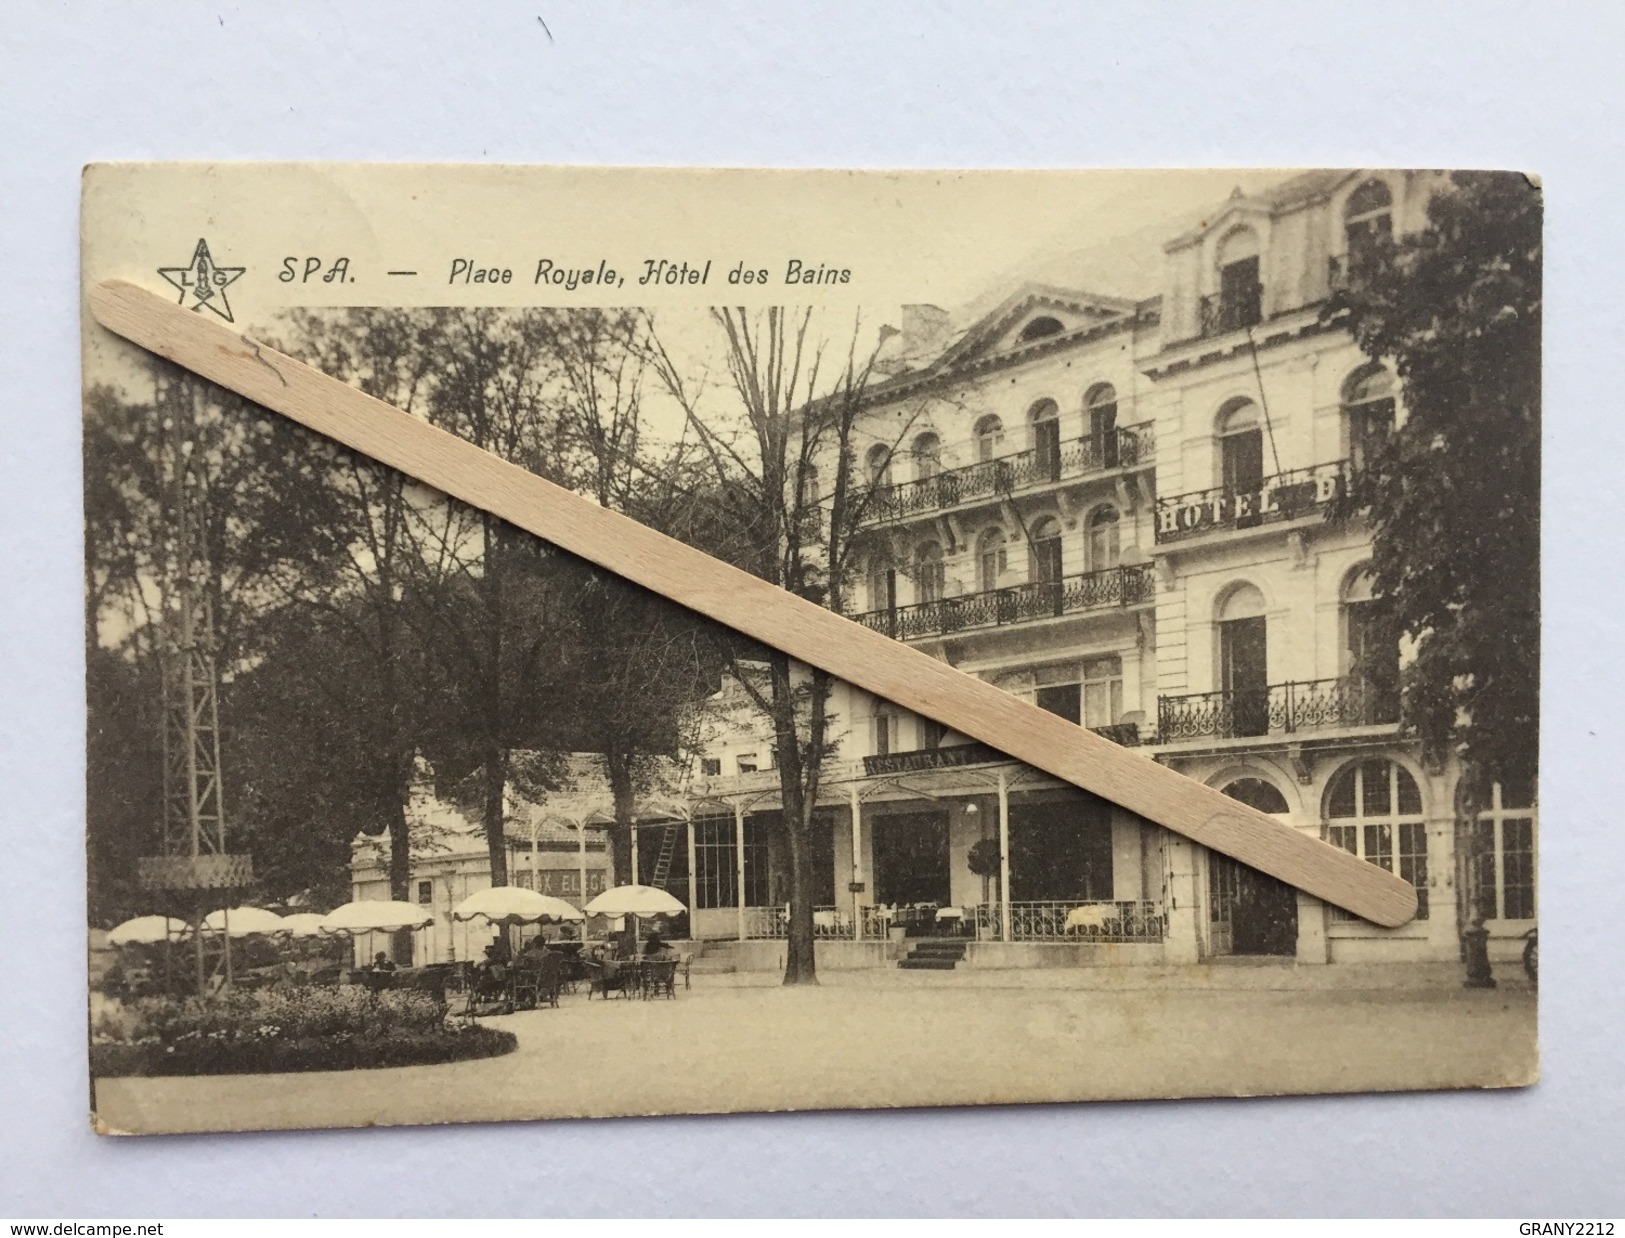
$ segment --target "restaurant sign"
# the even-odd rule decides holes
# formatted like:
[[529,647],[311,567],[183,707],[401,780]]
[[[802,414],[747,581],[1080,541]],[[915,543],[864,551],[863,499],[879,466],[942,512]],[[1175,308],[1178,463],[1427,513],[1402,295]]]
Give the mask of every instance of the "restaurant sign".
[[876,755],[866,755],[863,759],[866,774],[871,776],[895,774],[990,763],[1008,760],[1004,755],[980,742]]

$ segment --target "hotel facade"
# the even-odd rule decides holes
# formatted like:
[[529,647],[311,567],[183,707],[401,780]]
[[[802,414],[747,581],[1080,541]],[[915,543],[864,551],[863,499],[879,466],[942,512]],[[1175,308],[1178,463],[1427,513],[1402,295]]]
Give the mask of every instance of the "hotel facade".
[[[1421,228],[1435,173],[1374,171],[1306,173],[1255,197],[1232,195],[1198,227],[1167,241],[1162,295],[1131,301],[1048,284],[1024,284],[963,331],[933,307],[908,307],[902,330],[886,341],[856,437],[856,464],[870,493],[857,540],[859,621],[1394,872],[1417,886],[1421,914],[1402,929],[1382,930],[843,684],[830,704],[838,746],[824,777],[814,834],[820,966],[880,965],[908,951],[908,938],[954,937],[972,966],[1192,963],[1250,956],[1305,962],[1455,961],[1471,906],[1484,909],[1492,959],[1514,958],[1535,918],[1536,811],[1532,789],[1497,785],[1476,821],[1457,821],[1455,762],[1430,762],[1400,727],[1399,676],[1405,650],[1378,638],[1371,616],[1370,528],[1342,499],[1371,446],[1405,417],[1404,394],[1392,373],[1369,362],[1324,305],[1371,237]],[[664,885],[691,908],[688,931],[747,965],[773,965],[787,921],[771,737],[739,694],[715,701],[702,755],[645,807],[634,859],[640,880]],[[540,837],[582,873],[591,808],[580,809],[576,834]],[[378,881],[385,861],[357,840],[356,894]],[[600,839],[591,852],[599,881],[616,881]],[[470,849],[463,887],[479,880],[484,844]],[[438,899],[427,855],[417,888]]]

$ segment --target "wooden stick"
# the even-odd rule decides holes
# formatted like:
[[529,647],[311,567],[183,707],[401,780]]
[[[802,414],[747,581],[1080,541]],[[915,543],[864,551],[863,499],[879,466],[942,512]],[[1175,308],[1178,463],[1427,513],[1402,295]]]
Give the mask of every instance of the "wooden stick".
[[1381,925],[1398,927],[1416,915],[1417,894],[1409,882],[961,671],[572,493],[274,350],[125,281],[108,281],[90,290],[91,311],[104,328],[369,457],[807,663],[1105,799],[1208,847]]

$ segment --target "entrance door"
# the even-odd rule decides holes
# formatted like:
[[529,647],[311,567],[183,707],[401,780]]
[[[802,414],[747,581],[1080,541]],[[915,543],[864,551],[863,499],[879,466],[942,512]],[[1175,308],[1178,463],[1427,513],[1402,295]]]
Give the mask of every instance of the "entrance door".
[[1266,620],[1264,616],[1226,620],[1220,623],[1221,687],[1229,707],[1231,727],[1230,734],[1237,736],[1253,736],[1266,734],[1269,728],[1267,671]]
[[1214,851],[1208,857],[1210,913],[1210,948],[1215,955],[1292,956],[1296,953],[1297,925],[1297,900],[1294,888]]
[[948,816],[943,812],[921,812],[874,817],[873,822],[873,847],[875,874],[875,896],[877,903],[895,906],[923,903],[946,905],[950,899]]

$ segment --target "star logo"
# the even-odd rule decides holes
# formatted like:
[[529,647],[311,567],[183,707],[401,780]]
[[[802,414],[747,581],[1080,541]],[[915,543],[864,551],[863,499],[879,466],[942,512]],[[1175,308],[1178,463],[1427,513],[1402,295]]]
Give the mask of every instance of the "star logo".
[[246,267],[221,267],[213,261],[206,240],[200,238],[188,266],[159,268],[158,273],[180,292],[178,304],[198,311],[207,308],[229,323],[234,321],[225,289],[243,275]]

